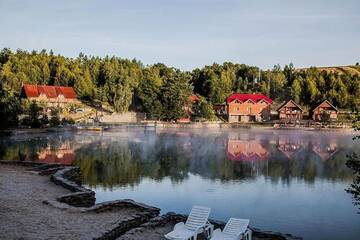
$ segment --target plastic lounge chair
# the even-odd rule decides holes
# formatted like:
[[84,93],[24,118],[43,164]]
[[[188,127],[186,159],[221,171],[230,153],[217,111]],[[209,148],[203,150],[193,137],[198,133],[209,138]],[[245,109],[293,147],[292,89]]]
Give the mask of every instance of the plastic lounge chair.
[[208,236],[212,235],[213,225],[209,224],[208,218],[210,214],[211,209],[207,207],[194,206],[191,211],[185,223],[181,222],[176,224],[173,231],[165,235],[165,239],[176,240],[197,240],[197,235],[204,232]]
[[213,233],[211,239],[212,240],[241,240],[239,239],[251,240],[252,238],[252,232],[250,228],[249,230],[249,222],[251,222],[247,219],[243,219],[231,218],[229,219],[222,232],[220,229],[216,229]]

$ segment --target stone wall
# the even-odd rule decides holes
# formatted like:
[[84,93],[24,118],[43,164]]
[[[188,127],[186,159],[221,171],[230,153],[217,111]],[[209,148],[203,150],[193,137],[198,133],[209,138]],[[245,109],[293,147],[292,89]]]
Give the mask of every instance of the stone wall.
[[72,206],[81,207],[90,207],[94,205],[96,200],[94,191],[88,189],[81,186],[79,181],[79,175],[80,173],[78,168],[74,167],[67,167],[58,171],[52,175],[50,179],[56,184],[61,186],[75,193],[70,194],[57,198],[58,202],[66,203]]
[[99,121],[102,123],[110,123],[108,124],[115,123],[136,123],[141,121],[144,120],[145,116],[143,113],[135,112],[124,112],[126,113],[121,113],[105,114],[99,117]]

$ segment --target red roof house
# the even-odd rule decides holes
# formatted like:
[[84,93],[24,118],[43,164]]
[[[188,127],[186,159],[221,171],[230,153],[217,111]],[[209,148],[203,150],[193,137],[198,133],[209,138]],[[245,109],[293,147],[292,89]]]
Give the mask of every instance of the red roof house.
[[229,122],[240,122],[259,121],[263,121],[270,120],[270,105],[272,104],[272,100],[268,97],[262,94],[247,94],[235,93],[231,95],[226,99],[227,107],[227,113]]
[[227,103],[230,103],[236,100],[240,101],[241,102],[245,102],[249,100],[255,103],[262,101],[264,101],[268,103],[268,104],[272,104],[273,101],[268,97],[262,94],[247,94],[235,93],[231,95],[226,99]]
[[54,105],[63,104],[67,103],[78,102],[76,94],[74,88],[72,87],[55,86],[37,85],[24,84],[21,91],[21,96],[22,98],[26,98],[32,101],[43,102],[47,104]]

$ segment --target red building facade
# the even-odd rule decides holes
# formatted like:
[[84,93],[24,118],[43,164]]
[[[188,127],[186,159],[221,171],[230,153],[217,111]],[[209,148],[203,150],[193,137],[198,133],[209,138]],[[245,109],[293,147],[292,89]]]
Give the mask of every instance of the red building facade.
[[262,94],[245,94],[235,93],[227,98],[226,103],[227,103],[226,110],[229,122],[257,122],[270,120],[270,105],[272,104],[272,100],[268,97]]
[[45,104],[49,107],[55,107],[59,106],[61,107],[67,104],[72,103],[79,103],[77,96],[73,88],[71,87],[54,86],[36,85],[24,84],[21,91],[21,97],[28,99],[31,101],[40,102]]

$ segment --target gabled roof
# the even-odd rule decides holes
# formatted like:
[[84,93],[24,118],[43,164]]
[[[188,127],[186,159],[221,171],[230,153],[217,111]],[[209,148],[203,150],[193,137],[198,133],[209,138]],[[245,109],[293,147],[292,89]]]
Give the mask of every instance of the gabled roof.
[[293,104],[294,105],[302,111],[304,110],[300,107],[300,105],[296,103],[296,102],[291,99],[288,101],[283,103],[277,110],[278,111],[279,111],[284,107],[289,104]]
[[314,108],[311,110],[314,111],[318,108],[323,104],[325,103],[329,105],[331,107],[336,111],[338,112],[338,109],[327,100],[325,100],[322,102]]
[[23,91],[26,97],[31,98],[38,97],[42,94],[46,96],[48,98],[56,98],[60,95],[62,95],[67,99],[76,99],[77,97],[73,87],[53,86],[40,85],[36,85],[24,84],[23,87]]
[[272,102],[272,100],[268,97],[262,94],[248,94],[234,93],[227,98],[226,102],[229,103],[230,103],[236,99],[242,102],[244,102],[248,100],[250,100],[256,103],[261,101],[262,100],[263,100],[269,104],[273,103]]

